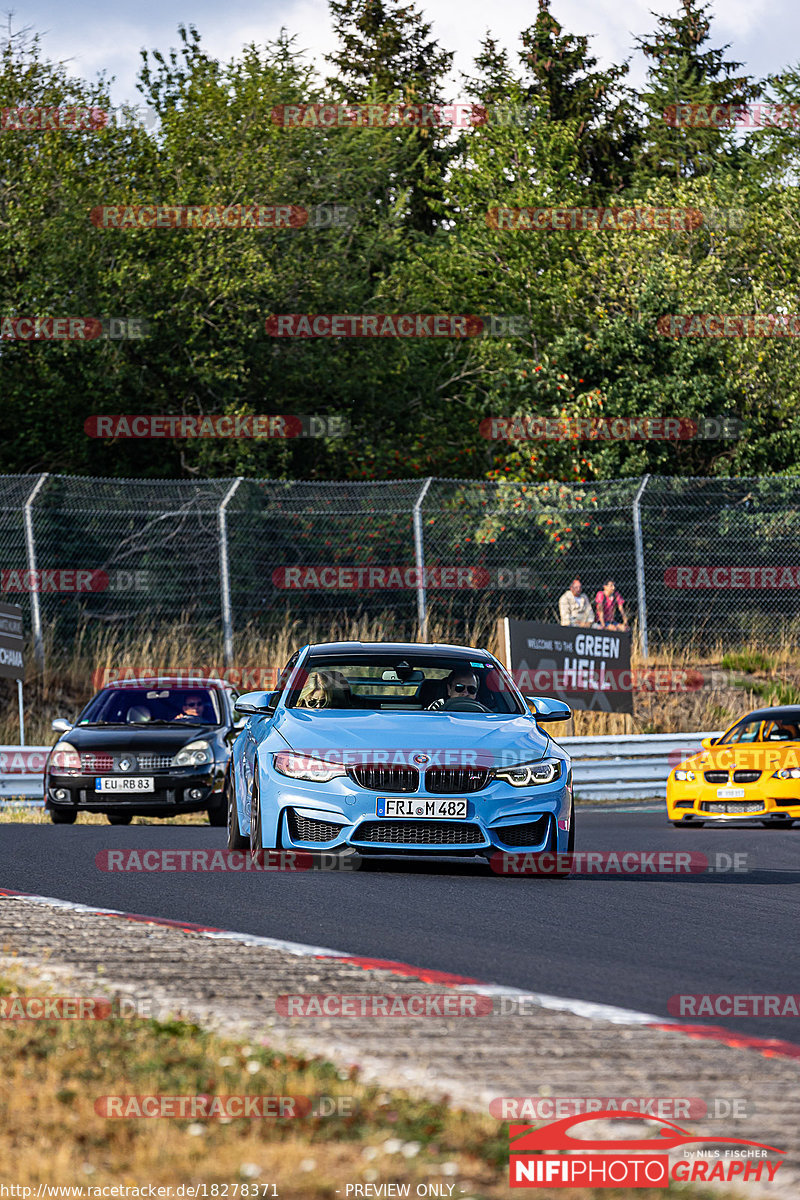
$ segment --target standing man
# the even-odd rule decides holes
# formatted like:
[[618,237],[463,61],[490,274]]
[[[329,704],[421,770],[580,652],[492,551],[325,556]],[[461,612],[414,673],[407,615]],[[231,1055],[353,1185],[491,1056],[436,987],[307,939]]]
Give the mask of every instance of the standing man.
[[[613,579],[609,579],[597,593],[595,599],[595,605],[599,627],[617,631],[627,631],[628,623],[624,608],[624,602],[622,596],[617,590]],[[617,610],[619,613],[620,621],[614,621]]]
[[560,621],[563,626],[591,627],[594,622],[594,616],[588,596],[582,592],[581,582],[579,578],[575,578],[568,589],[559,599],[559,605]]

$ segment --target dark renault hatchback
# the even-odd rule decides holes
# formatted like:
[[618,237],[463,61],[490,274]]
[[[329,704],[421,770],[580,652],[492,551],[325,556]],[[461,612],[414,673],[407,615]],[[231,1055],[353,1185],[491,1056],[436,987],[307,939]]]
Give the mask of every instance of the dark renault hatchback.
[[80,811],[106,813],[111,824],[127,825],[135,814],[165,817],[191,811],[207,811],[210,825],[225,826],[226,810],[222,788],[231,747],[241,725],[232,708],[237,694],[222,680],[196,679],[188,683],[159,676],[109,684],[96,694],[72,725],[62,718],[53,722],[53,728],[63,735],[51,750],[45,768],[45,806],[55,824],[72,824]]

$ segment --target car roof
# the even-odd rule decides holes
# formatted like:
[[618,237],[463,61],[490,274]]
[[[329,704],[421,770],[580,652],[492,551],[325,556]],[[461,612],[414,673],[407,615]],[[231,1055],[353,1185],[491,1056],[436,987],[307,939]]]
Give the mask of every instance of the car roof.
[[391,642],[338,641],[334,642],[309,644],[309,651],[313,653],[321,652],[328,653],[345,653],[353,655],[367,655],[386,652],[393,653],[423,652],[441,654],[446,657],[482,656],[486,660],[493,659],[487,650],[471,647],[437,643]]
[[781,719],[795,722],[800,720],[800,705],[789,706],[784,705],[757,709],[747,714],[740,720],[749,719]]
[[150,687],[179,686],[190,690],[196,688],[211,688],[222,689],[233,686],[227,682],[219,678],[190,677],[161,675],[128,679],[108,680],[100,690],[104,690],[114,687],[127,687],[146,686]]

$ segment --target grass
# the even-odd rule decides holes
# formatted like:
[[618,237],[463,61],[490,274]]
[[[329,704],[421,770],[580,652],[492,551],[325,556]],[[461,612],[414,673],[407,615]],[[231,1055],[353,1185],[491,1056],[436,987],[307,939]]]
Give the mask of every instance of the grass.
[[[783,702],[795,702],[800,694],[800,642],[787,639],[768,655],[756,645],[730,653],[721,646],[703,649],[690,643],[658,645],[648,659],[647,668],[696,669],[708,677],[703,688],[679,692],[639,690],[635,695],[633,715],[578,712],[561,731],[563,736],[711,730],[730,724],[743,710],[742,687],[760,696],[760,686],[768,681],[776,690],[766,694]],[[69,646],[53,644],[52,630],[45,635],[46,666],[43,672],[31,668],[25,686],[27,743],[44,746],[56,740],[49,724],[55,716],[75,717],[94,693],[97,676],[103,669],[144,671],[193,670],[224,673],[220,628],[198,626],[188,617],[169,626],[120,629],[96,624],[83,627]],[[239,669],[263,671],[264,688],[297,647],[308,641],[339,639],[372,640],[418,638],[420,631],[398,624],[391,611],[374,618],[342,619],[313,626],[289,619],[277,633],[266,633],[254,624],[237,630],[233,662]],[[485,609],[466,630],[446,621],[432,622],[427,640],[483,646],[498,654],[499,648],[496,614]],[[15,745],[19,739],[14,684],[0,680],[0,740],[0,744]],[[713,671],[771,674],[771,680],[756,679],[710,687]],[[642,669],[642,661],[634,647],[631,666]],[[34,662],[29,648],[25,661]]]
[[[34,807],[26,804],[0,803],[0,823],[9,823],[51,825],[51,819],[42,807]],[[172,825],[209,827],[207,819],[203,813],[182,813],[170,818],[158,818],[142,816],[133,816],[130,826],[157,825]],[[80,812],[75,823],[91,825],[109,825],[105,814]],[[220,835],[224,838],[224,830],[220,830]]]
[[744,650],[736,652],[729,652],[722,656],[721,665],[723,669],[752,673],[759,672],[769,672],[774,670],[776,666],[776,660],[760,651],[752,650]]
[[[406,1183],[414,1195],[417,1183],[453,1181],[460,1200],[491,1200],[507,1196],[508,1135],[506,1125],[484,1114],[452,1110],[445,1096],[427,1101],[359,1081],[357,1069],[342,1070],[322,1060],[286,1054],[268,1044],[221,1038],[186,1020],[125,1019],[28,1021],[0,1020],[0,1058],[4,1064],[4,1086],[0,1094],[0,1165],[0,1175],[19,1185],[55,1184],[77,1186],[206,1184],[210,1195],[212,1185],[239,1184],[239,1195],[279,1195],[284,1200],[329,1200],[342,1195],[344,1183]],[[336,1115],[312,1115],[295,1119],[118,1119],[97,1115],[94,1102],[101,1096],[304,1096]],[[611,1200],[624,1194],[616,1190],[558,1190],[561,1200]],[[13,972],[0,977],[0,996],[42,995],[42,989],[20,986]],[[637,1200],[661,1200],[663,1190],[635,1190]],[[681,1194],[697,1197],[702,1193],[689,1189]],[[243,1184],[259,1187],[244,1193]]]

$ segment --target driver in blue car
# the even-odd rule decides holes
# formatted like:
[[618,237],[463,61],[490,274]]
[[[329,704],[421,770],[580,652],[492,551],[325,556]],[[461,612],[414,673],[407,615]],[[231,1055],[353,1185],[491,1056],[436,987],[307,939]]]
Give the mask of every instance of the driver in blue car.
[[445,680],[447,692],[445,697],[436,700],[427,706],[427,710],[441,710],[449,700],[460,699],[476,699],[478,694],[479,682],[477,675],[469,671],[453,670]]

